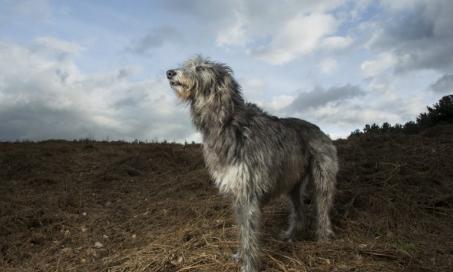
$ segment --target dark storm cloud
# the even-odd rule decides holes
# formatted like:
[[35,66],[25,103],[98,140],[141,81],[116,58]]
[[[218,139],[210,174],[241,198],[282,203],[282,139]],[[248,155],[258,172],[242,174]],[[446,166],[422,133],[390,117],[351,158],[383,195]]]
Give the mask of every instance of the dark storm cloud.
[[372,38],[370,42],[371,48],[392,52],[397,60],[395,71],[400,72],[423,69],[433,69],[443,71],[447,71],[453,68],[453,56],[452,52],[453,44],[453,8],[453,1],[445,0],[427,1],[416,4],[400,9],[390,9],[381,20],[376,23],[379,30]]
[[[0,141],[11,140],[38,140],[51,138],[62,139],[66,139],[94,137],[102,135],[95,135],[98,131],[95,124],[90,121],[83,113],[74,109],[54,109],[38,102],[18,104],[0,109]],[[108,131],[104,131],[108,135]]]
[[441,77],[435,82],[430,86],[430,89],[435,92],[440,93],[453,93],[453,74],[446,74]]
[[426,39],[434,38],[434,23],[432,19],[422,16],[423,10],[420,8],[411,12],[392,18],[381,25],[383,31],[377,40],[373,42],[374,47],[387,48],[393,46],[397,43],[402,46],[406,45],[407,47],[410,43]]
[[[121,139],[128,140],[139,139],[148,140],[161,139],[180,140],[190,136],[190,123],[177,123],[172,120],[174,118],[183,120],[187,117],[177,113],[173,116],[166,118],[167,124],[175,124],[172,126],[166,126],[163,122],[161,116],[156,116],[152,113],[147,113],[142,110],[138,110],[130,114],[122,113],[119,122],[129,129],[120,129],[99,124],[92,119],[92,117],[81,109],[71,108],[64,108],[60,109],[54,108],[36,101],[31,103],[19,104],[9,107],[2,107],[0,110],[0,141],[23,140],[66,139],[75,139],[88,138],[100,140],[107,139]],[[150,138],[149,132],[153,130],[153,134]],[[133,104],[135,102],[128,101]]]
[[146,35],[139,39],[133,42],[132,45],[127,48],[127,50],[136,54],[145,54],[150,53],[150,51],[154,49],[162,46],[168,42],[174,42],[183,39],[182,33],[171,27],[167,26],[162,26],[149,31]]
[[305,110],[309,108],[316,108],[332,102],[338,102],[346,100],[355,97],[364,95],[366,93],[360,87],[348,84],[344,86],[338,87],[333,87],[326,89],[319,87],[314,88],[313,90],[307,93],[300,93],[292,103],[288,105],[285,111],[292,112],[300,112]]

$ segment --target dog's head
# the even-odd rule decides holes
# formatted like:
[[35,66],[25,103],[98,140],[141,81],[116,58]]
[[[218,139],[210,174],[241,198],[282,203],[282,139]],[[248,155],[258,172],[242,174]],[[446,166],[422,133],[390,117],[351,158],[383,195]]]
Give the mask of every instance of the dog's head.
[[223,92],[238,92],[238,86],[232,76],[232,72],[231,68],[224,64],[214,62],[200,56],[197,56],[186,61],[180,68],[168,70],[166,73],[167,78],[169,81],[170,85],[180,99],[186,102],[201,100],[206,101],[213,97],[217,94]]

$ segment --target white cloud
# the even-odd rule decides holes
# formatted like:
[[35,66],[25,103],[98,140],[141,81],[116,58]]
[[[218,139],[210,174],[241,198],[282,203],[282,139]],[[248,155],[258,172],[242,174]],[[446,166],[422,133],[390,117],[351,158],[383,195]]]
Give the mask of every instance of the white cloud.
[[[166,81],[162,79],[149,79],[131,81],[121,73],[122,68],[102,73],[88,75],[81,72],[70,58],[63,59],[24,46],[1,42],[0,47],[0,140],[63,138],[68,139],[88,137],[99,139],[163,139],[173,139],[182,141],[193,133],[189,116],[183,106],[178,104]],[[62,50],[59,46],[56,51]]]
[[52,37],[40,37],[36,39],[37,43],[49,49],[54,50],[58,52],[69,54],[76,54],[83,50],[83,47],[76,43],[62,40]]
[[319,67],[322,73],[326,74],[330,74],[335,71],[336,71],[337,67],[337,62],[335,59],[331,58],[324,58],[326,59],[322,59],[319,64]]
[[324,48],[330,50],[339,49],[343,49],[347,48],[352,45],[353,41],[354,40],[350,37],[334,36],[329,36],[331,37],[327,37],[322,40],[321,45]]
[[351,131],[363,128],[365,124],[389,122],[393,124],[396,123],[403,123],[409,120],[413,120],[426,106],[426,96],[419,95],[415,96],[408,96],[397,92],[396,86],[392,84],[388,84],[385,86],[379,86],[379,90],[371,89],[369,85],[366,92],[362,87],[353,85],[335,86],[325,89],[321,87],[315,88],[312,91],[301,93],[286,107],[280,110],[282,114],[302,118],[318,125],[326,131],[331,132],[334,137],[347,137]]
[[308,15],[304,15],[300,14],[290,19],[272,39],[270,43],[259,49],[252,50],[252,53],[258,57],[263,59],[268,62],[274,64],[283,64],[289,62],[302,55],[308,54],[317,48],[321,39],[325,36],[330,34],[336,30],[338,23],[332,15],[317,13],[313,13]]
[[238,12],[235,12],[236,19],[234,24],[228,27],[217,35],[217,40],[216,38],[217,45],[222,46],[227,46],[236,45],[241,46],[245,45],[247,41],[247,37],[245,28],[246,22],[246,18]]
[[[336,123],[350,124],[356,126],[362,126],[367,123],[377,123],[390,122],[394,123],[399,121],[400,117],[397,113],[393,112],[383,112],[381,108],[368,107],[364,107],[357,105],[351,104],[337,105],[329,104],[317,109],[312,111],[310,115],[321,122]],[[353,130],[351,126],[351,131]]]
[[262,103],[262,106],[266,109],[272,112],[278,112],[282,110],[287,107],[294,101],[295,97],[290,95],[278,95],[280,96],[276,96],[272,97],[271,101],[267,103]]
[[435,70],[445,73],[451,72],[453,68],[453,56],[450,51],[453,45],[453,33],[452,29],[453,21],[453,2],[449,0],[419,1],[420,0],[413,1],[405,0],[403,1],[384,1],[380,3],[383,9],[380,15],[370,26],[369,30],[373,31],[366,43],[368,47],[379,53],[386,54],[393,54],[395,59],[393,64],[395,72],[407,72],[421,70]]
[[[24,137],[83,137],[138,138],[197,139],[186,111],[175,102],[174,96],[164,80],[143,79],[147,76],[161,74],[192,54],[201,53],[231,65],[237,73],[246,98],[253,102],[257,101],[271,112],[281,113],[296,100],[297,96],[292,90],[299,88],[321,86],[343,86],[348,83],[366,89],[366,94],[356,97],[338,98],[335,92],[308,92],[297,101],[301,112],[292,112],[339,133],[362,127],[365,122],[397,121],[414,116],[437,99],[437,95],[448,91],[451,81],[452,67],[452,0],[419,1],[325,0],[246,1],[234,0],[230,1],[178,0],[155,2],[147,17],[136,11],[137,6],[123,11],[112,6],[108,12],[96,12],[101,6],[90,6],[96,17],[83,15],[88,11],[76,9],[77,5],[39,0],[7,1],[0,11],[0,22],[3,39],[19,43],[0,43],[0,136],[9,138]],[[64,33],[64,37],[81,39],[83,45],[53,37],[48,33]],[[105,71],[87,75],[81,67],[95,71]],[[428,97],[412,102],[413,97],[420,97],[424,91]],[[112,17],[124,19],[116,23],[111,21]],[[29,47],[20,41],[34,41]],[[424,76],[419,76],[418,71],[430,72]],[[140,55],[126,53],[125,48]],[[152,27],[139,30],[143,25]],[[36,32],[43,36],[36,39]],[[18,41],[17,33],[23,33]],[[266,64],[289,64],[276,66]],[[32,24],[38,19],[41,24]]]
[[396,59],[392,54],[388,53],[380,53],[375,59],[369,60],[362,62],[361,66],[360,66],[366,77],[373,77],[378,75],[384,72],[393,67],[396,63]]
[[239,78],[239,83],[240,83],[243,94],[247,99],[253,99],[261,97],[263,93],[263,89],[265,88],[265,81],[261,79],[257,78]]
[[[309,54],[319,47],[326,49],[340,49],[348,47],[353,42],[351,37],[332,36],[321,43],[322,38],[334,33],[340,23],[331,12],[346,2],[345,0],[290,0],[282,2],[272,1],[264,3],[259,0],[241,1],[237,0],[227,1],[213,1],[193,0],[188,5],[185,0],[167,1],[165,6],[172,12],[176,12],[186,16],[193,16],[194,21],[200,24],[196,34],[203,33],[203,37],[210,37],[214,36],[216,45],[221,47],[225,50],[242,50],[273,64],[284,64],[304,55]],[[241,48],[227,48],[230,46],[238,46]]]

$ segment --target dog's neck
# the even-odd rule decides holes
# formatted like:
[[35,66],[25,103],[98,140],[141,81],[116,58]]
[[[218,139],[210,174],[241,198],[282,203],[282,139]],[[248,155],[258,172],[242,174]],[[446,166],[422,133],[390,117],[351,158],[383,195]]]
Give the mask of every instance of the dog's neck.
[[202,98],[198,100],[193,100],[191,103],[191,109],[192,119],[195,126],[202,134],[204,139],[211,137],[219,137],[222,132],[223,131],[228,128],[231,122],[238,113],[244,109],[244,101],[238,89],[226,89],[218,91],[215,95],[206,98]]

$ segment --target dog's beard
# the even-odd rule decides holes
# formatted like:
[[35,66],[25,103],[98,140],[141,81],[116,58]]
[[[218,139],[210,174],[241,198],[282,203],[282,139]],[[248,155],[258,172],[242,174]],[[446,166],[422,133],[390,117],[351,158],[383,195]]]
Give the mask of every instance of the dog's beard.
[[178,97],[183,100],[188,100],[191,95],[190,89],[189,91],[187,87],[188,86],[182,85],[184,84],[178,83],[170,82],[171,87],[175,92]]

